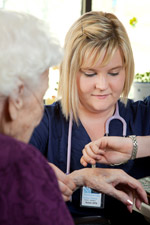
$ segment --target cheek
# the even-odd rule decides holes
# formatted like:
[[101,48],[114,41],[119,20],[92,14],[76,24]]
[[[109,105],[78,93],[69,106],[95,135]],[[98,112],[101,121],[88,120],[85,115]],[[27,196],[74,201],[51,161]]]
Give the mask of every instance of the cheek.
[[115,77],[117,78],[113,80],[112,85],[113,90],[119,94],[121,94],[123,90],[125,81],[125,76],[123,73],[121,76]]
[[34,122],[35,120],[34,126],[37,126],[40,122],[43,116],[43,109],[41,107],[37,107],[35,111],[33,112],[35,112],[34,115]]
[[36,111],[38,120],[41,120],[43,115],[44,109],[44,104],[43,99],[42,97],[41,101],[38,102],[36,107]]
[[85,94],[83,93],[88,93],[89,92],[93,89],[92,80],[90,79],[86,79],[88,78],[82,76],[78,79],[77,83],[79,92]]
[[32,118],[33,122],[32,123],[34,127],[38,125],[42,118],[43,114],[43,109],[44,107],[43,100],[39,100],[38,103],[36,100],[32,106]]

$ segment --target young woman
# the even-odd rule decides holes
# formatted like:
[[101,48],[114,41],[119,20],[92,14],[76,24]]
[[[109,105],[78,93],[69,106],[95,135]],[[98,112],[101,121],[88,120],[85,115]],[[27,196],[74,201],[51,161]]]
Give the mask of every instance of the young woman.
[[[37,147],[48,160],[70,176],[77,184],[82,177],[84,181],[83,184],[99,191],[106,193],[104,200],[101,197],[101,207],[91,208],[90,204],[97,204],[96,199],[93,203],[90,197],[87,201],[87,204],[81,204],[87,198],[80,194],[79,189],[72,195],[72,201],[67,203],[70,210],[73,216],[83,216],[98,215],[108,217],[112,224],[126,224],[142,220],[141,224],[146,223],[143,217],[135,213],[130,214],[126,208],[122,203],[107,195],[110,195],[117,198],[118,189],[125,192],[129,196],[130,185],[117,185],[119,182],[110,182],[111,186],[105,186],[103,182],[100,188],[99,184],[103,175],[105,182],[109,182],[111,177],[117,172],[116,168],[102,164],[96,166],[100,168],[85,168],[80,164],[80,160],[84,146],[90,142],[102,137],[107,133],[111,136],[117,135],[121,136],[136,135],[150,135],[150,101],[140,102],[134,103],[127,99],[134,76],[134,61],[130,42],[125,28],[115,15],[109,13],[99,12],[89,12],[80,17],[71,27],[66,36],[63,60],[60,69],[60,85],[59,90],[60,100],[49,106],[46,105],[43,120],[35,130],[30,142]],[[120,166],[120,173],[124,171],[136,179],[145,176],[149,173],[149,160],[145,159],[137,162],[132,160],[125,164]],[[107,120],[115,114],[119,115],[125,119],[114,119],[108,127]],[[131,181],[129,177],[125,177],[126,182]],[[111,176],[108,176],[107,171],[112,171]],[[112,170],[101,169],[110,167]],[[119,220],[122,216],[122,221]]]

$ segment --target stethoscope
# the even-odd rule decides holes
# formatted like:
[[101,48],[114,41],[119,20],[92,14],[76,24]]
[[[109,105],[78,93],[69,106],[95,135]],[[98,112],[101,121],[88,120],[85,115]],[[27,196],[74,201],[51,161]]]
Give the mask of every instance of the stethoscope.
[[[109,130],[110,122],[115,119],[115,120],[119,120],[122,124],[123,128],[123,134],[124,138],[126,136],[127,128],[127,124],[125,120],[121,117],[119,113],[119,109],[118,102],[116,103],[116,107],[114,115],[107,120],[106,123],[106,136],[110,135],[109,134]],[[69,124],[68,139],[67,155],[67,163],[66,174],[69,174],[70,172],[71,155],[71,144],[72,128],[73,118],[73,114],[71,111],[70,115]]]

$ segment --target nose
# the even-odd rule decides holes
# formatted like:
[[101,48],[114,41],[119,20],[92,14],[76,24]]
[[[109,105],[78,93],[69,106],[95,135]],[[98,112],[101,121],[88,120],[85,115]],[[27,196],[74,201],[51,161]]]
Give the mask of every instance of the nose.
[[108,85],[108,82],[107,75],[103,74],[99,74],[97,77],[96,86],[97,89],[103,90],[107,89]]

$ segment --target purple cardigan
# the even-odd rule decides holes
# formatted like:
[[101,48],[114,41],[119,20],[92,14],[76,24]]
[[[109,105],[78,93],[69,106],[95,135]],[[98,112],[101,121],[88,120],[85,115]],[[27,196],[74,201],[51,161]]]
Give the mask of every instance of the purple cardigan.
[[46,160],[39,151],[37,151],[33,146],[18,141],[8,136],[0,134],[0,224],[11,225],[17,224],[18,225],[72,225],[74,224],[71,216],[62,198],[58,185],[56,177],[53,171],[48,164]]

